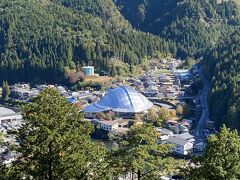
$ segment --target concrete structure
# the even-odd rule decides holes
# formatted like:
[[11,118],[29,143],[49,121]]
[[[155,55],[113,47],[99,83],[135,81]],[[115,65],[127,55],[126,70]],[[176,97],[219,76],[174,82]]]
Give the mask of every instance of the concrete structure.
[[160,74],[158,78],[160,82],[167,82],[168,80],[168,78],[166,74]]
[[152,81],[153,80],[149,80],[145,82],[144,81],[144,85],[146,88],[149,87],[156,86],[156,82]]
[[82,67],[83,71],[86,76],[94,75],[94,66],[86,66]]
[[189,127],[186,126],[182,124],[177,123],[173,124],[174,123],[168,123],[167,128],[168,128],[172,131],[177,134],[182,133],[188,133],[189,131]]
[[57,86],[56,88],[60,94],[66,94],[67,92],[67,90],[62,86]]
[[174,72],[174,76],[180,76],[189,75],[190,73],[188,69],[180,69],[175,71]]

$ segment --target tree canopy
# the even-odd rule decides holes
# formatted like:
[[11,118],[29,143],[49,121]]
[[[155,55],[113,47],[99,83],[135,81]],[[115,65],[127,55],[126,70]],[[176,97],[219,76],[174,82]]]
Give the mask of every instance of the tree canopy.
[[240,175],[240,138],[236,130],[232,131],[224,126],[223,126],[218,134],[210,136],[207,142],[207,146],[203,157],[196,160],[198,167],[192,168],[186,173],[186,179],[192,179],[190,180],[199,179],[223,180],[226,179],[239,179]]
[[20,145],[15,149],[20,155],[19,161],[14,162],[10,167],[9,178],[14,177],[20,179],[24,178],[45,179],[100,179],[103,177],[108,177],[109,170],[105,169],[105,158],[106,152],[103,146],[98,145],[90,140],[90,133],[92,132],[93,128],[90,123],[83,121],[82,116],[77,107],[68,103],[65,98],[61,97],[58,92],[52,89],[46,89],[30,103],[23,107],[23,116],[24,124],[16,134],[20,141]]
[[211,118],[215,121],[215,124],[219,127],[224,124],[233,129],[240,129],[239,116],[240,109],[239,108],[240,102],[239,98],[240,92],[239,84],[240,80],[239,72],[240,74],[240,65],[239,61],[240,57],[240,31],[238,30],[233,33],[227,38],[223,38],[217,45],[214,49],[208,51],[204,57],[202,64],[207,75],[211,83],[211,88],[209,98],[209,106]]
[[223,36],[228,36],[234,29],[238,29],[240,24],[240,8],[238,0],[228,0],[224,1],[212,0],[160,0],[133,0],[129,1],[125,0],[114,0],[125,18],[129,20],[134,27],[143,31],[150,32],[163,38],[170,39],[177,43],[177,55],[183,58],[190,56],[201,57],[207,49],[214,47],[219,38]]
[[173,51],[175,44],[161,39],[153,35],[134,30],[119,12],[114,4],[111,0],[92,1],[88,0],[79,1],[73,0],[46,0],[42,1],[30,0],[2,0],[0,3],[0,53],[0,81],[7,80],[11,83],[20,81],[37,82],[64,82],[64,68],[76,69],[79,66],[83,66],[89,64],[93,64],[96,68],[98,74],[103,70],[109,73],[111,69],[110,64],[110,58],[115,58],[125,63],[134,65],[140,64],[145,56],[151,56],[156,52],[168,53]]
[[10,90],[8,84],[8,82],[7,81],[3,81],[2,86],[2,98],[3,102],[7,100],[9,95],[10,95]]
[[164,122],[168,120],[171,116],[171,115],[170,111],[166,108],[153,108],[148,110],[148,114],[147,112],[143,117],[144,122],[151,124],[156,127],[161,127]]
[[168,172],[170,172],[180,165],[180,162],[173,159],[175,158],[167,157],[171,149],[171,145],[161,144],[157,144],[157,139],[159,135],[153,126],[146,124],[140,125],[133,126],[124,138],[120,145],[119,149],[112,152],[112,156],[114,159],[116,170],[119,174],[123,174],[130,173],[132,177],[136,177],[139,179],[159,179],[160,176]]

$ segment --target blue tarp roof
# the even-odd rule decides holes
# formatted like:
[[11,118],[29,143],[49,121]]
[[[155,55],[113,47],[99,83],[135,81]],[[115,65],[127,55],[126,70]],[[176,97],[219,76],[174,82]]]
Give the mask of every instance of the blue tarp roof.
[[68,97],[67,100],[69,103],[75,103],[76,102],[76,98],[72,97]]

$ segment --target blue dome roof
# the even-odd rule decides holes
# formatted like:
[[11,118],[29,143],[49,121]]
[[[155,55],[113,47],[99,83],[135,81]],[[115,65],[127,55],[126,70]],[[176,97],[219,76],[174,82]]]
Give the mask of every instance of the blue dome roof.
[[146,110],[152,107],[153,105],[147,98],[133,89],[127,86],[119,86],[119,87],[112,89],[110,89],[106,95],[99,101],[92,104],[86,107],[86,108],[82,111],[91,113],[92,112],[101,112],[110,110],[116,112],[126,112],[132,113],[141,112]]

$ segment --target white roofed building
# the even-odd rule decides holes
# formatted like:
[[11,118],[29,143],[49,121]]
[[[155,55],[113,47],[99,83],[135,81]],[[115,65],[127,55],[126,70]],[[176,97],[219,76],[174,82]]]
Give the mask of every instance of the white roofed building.
[[193,151],[193,143],[191,142],[185,141],[187,140],[180,139],[176,137],[169,137],[166,141],[167,144],[171,144],[173,145],[172,152],[173,152],[180,155],[188,155],[192,153]]
[[22,117],[21,113],[17,113],[10,109],[4,107],[0,107],[0,126],[9,126],[17,128],[21,126],[22,121]]
[[144,96],[132,88],[127,86],[120,86],[118,87],[113,89],[109,89],[107,94],[100,100],[84,108],[83,112],[88,113],[95,113],[100,112],[111,111],[123,113],[136,113],[143,112],[147,110],[153,106],[153,103],[151,102]]
[[118,128],[118,122],[116,121],[99,121],[101,129],[108,131],[111,131]]
[[191,143],[195,142],[195,140],[194,136],[188,133],[188,132],[186,133],[178,134],[175,136],[176,138],[190,142],[193,142]]

